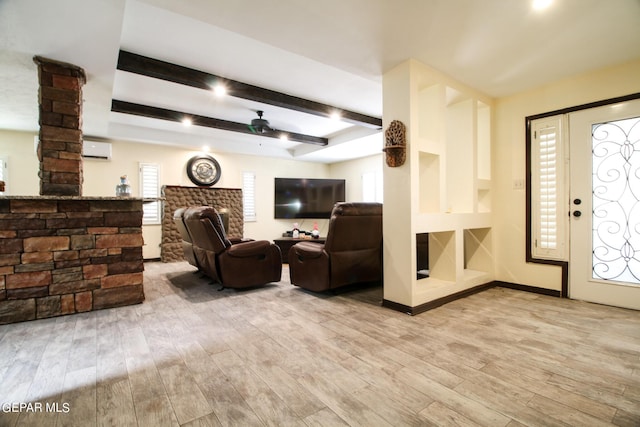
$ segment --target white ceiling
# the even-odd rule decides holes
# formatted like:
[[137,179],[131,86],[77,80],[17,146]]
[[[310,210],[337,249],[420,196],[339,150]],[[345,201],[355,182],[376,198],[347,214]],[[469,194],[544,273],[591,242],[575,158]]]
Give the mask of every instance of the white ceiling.
[[[529,0],[325,0],[316,3],[297,0],[0,0],[0,129],[37,130],[37,73],[32,57],[38,55],[80,66],[86,71],[83,129],[85,136],[175,145],[196,149],[206,145],[215,150],[315,161],[328,162],[379,153],[382,147],[382,135],[360,127],[231,97],[216,98],[209,92],[116,70],[118,53],[120,49],[368,115],[382,117],[382,73],[412,57],[494,97],[506,96],[577,74],[640,58],[640,0],[557,0],[544,12],[532,11]],[[256,117],[255,111],[261,109],[274,128],[330,138],[328,148],[169,122],[110,112],[112,98],[245,123]]]

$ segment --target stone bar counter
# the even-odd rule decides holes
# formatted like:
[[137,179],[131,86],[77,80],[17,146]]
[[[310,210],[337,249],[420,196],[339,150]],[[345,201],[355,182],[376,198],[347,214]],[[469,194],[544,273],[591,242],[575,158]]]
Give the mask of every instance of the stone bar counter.
[[0,324],[44,318],[140,303],[144,300],[143,277],[142,199],[106,197],[57,196],[0,196]]

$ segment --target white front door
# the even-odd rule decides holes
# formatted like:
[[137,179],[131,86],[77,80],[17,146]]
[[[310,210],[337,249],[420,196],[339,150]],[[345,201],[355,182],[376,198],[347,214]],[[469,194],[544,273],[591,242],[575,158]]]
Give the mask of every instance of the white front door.
[[569,114],[570,156],[570,213],[571,217],[570,238],[569,298],[640,310],[640,99],[626,102],[577,112]]

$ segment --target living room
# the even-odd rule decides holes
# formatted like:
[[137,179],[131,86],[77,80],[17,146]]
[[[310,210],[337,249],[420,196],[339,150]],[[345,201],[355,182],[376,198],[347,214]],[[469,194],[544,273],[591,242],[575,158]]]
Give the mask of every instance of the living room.
[[[338,178],[346,180],[346,201],[359,201],[363,199],[362,174],[372,173],[384,176],[385,225],[385,294],[375,296],[397,303],[397,307],[420,308],[424,304],[444,296],[466,291],[478,285],[499,282],[504,287],[485,294],[489,300],[503,298],[496,310],[501,314],[497,317],[482,318],[486,324],[500,323],[505,333],[514,332],[514,318],[527,312],[527,299],[541,304],[535,307],[554,323],[562,323],[563,314],[554,313],[553,300],[565,309],[569,301],[558,298],[545,300],[539,294],[566,296],[567,275],[563,264],[557,262],[535,262],[528,257],[530,249],[527,244],[530,231],[527,224],[528,194],[526,184],[529,181],[526,118],[589,104],[604,102],[640,94],[640,56],[630,48],[630,56],[621,56],[622,59],[607,62],[596,68],[579,69],[578,72],[545,74],[546,80],[535,81],[519,90],[488,95],[474,86],[461,83],[458,79],[407,57],[384,69],[377,84],[379,88],[379,115],[383,118],[385,129],[393,119],[400,119],[414,128],[409,128],[409,154],[405,167],[392,168],[387,166],[382,152],[384,141],[383,131],[375,142],[368,143],[366,155],[323,161],[299,160],[295,155],[261,155],[259,151],[250,154],[233,152],[223,147],[235,137],[219,138],[205,152],[202,143],[194,142],[203,138],[188,139],[188,144],[170,132],[149,144],[135,138],[100,136],[99,132],[85,134],[87,139],[108,142],[112,148],[111,159],[83,159],[83,196],[113,197],[121,176],[126,175],[136,195],[139,190],[139,163],[159,164],[161,185],[194,186],[186,172],[186,164],[193,156],[206,152],[220,162],[221,178],[213,187],[215,188],[243,188],[242,172],[253,172],[256,178],[256,222],[244,222],[244,236],[271,241],[293,227],[292,221],[273,219],[274,196],[273,184],[276,177]],[[383,315],[384,322],[367,331],[366,319],[372,320],[376,315],[369,307],[363,308],[347,296],[340,296],[335,299],[344,305],[328,308],[324,304],[332,299],[325,294],[308,301],[301,294],[287,294],[286,309],[281,314],[274,305],[282,295],[270,287],[265,288],[275,299],[270,302],[267,318],[251,318],[247,310],[231,304],[234,297],[245,306],[260,311],[258,292],[233,295],[225,299],[207,290],[207,282],[195,277],[192,284],[187,279],[190,276],[162,269],[171,267],[159,263],[148,263],[151,266],[148,273],[154,282],[156,279],[159,284],[157,288],[150,285],[147,296],[154,301],[153,304],[145,302],[138,309],[124,308],[121,312],[106,310],[97,316],[115,325],[117,317],[125,318],[125,324],[118,327],[132,331],[134,328],[135,319],[147,317],[144,324],[147,344],[136,347],[137,339],[145,341],[142,336],[127,335],[127,342],[134,347],[124,347],[123,353],[116,357],[120,362],[128,361],[130,373],[136,371],[136,355],[152,356],[153,350],[157,350],[155,358],[162,381],[159,383],[162,389],[163,380],[166,388],[169,391],[170,401],[178,407],[178,393],[171,388],[181,372],[168,369],[161,364],[169,359],[172,368],[175,366],[175,357],[180,352],[190,363],[197,363],[191,357],[193,351],[169,338],[172,332],[187,333],[184,323],[173,327],[161,313],[166,308],[162,298],[168,298],[177,308],[170,308],[167,316],[186,315],[186,324],[191,321],[198,324],[198,331],[205,330],[194,318],[200,316],[224,326],[225,332],[232,342],[236,332],[230,324],[241,318],[263,326],[269,323],[269,317],[277,318],[277,327],[273,330],[283,334],[290,333],[300,341],[295,342],[295,348],[300,349],[307,337],[297,336],[285,322],[288,315],[295,319],[295,324],[299,325],[312,317],[323,326],[316,328],[320,335],[325,334],[350,351],[357,351],[346,344],[350,335],[341,330],[342,325],[327,319],[322,310],[332,310],[335,315],[342,315],[350,310],[362,310],[364,324],[345,318],[344,323],[356,328],[363,328],[367,333],[380,333],[386,324],[391,329],[381,334],[383,338],[380,342],[390,343],[394,336],[403,336],[404,342],[412,339],[401,333],[405,319],[416,319],[405,325],[409,335],[417,334],[411,344],[404,343],[403,351],[415,351],[411,357],[424,358],[433,356],[437,358],[439,368],[447,365],[442,356],[437,357],[430,351],[417,349],[416,346],[428,347],[429,339],[442,338],[435,332],[425,332],[430,321],[452,334],[457,331],[451,326],[457,317],[475,325],[473,307],[482,307],[491,312],[490,303],[483,299],[468,299],[470,305],[452,303],[449,309],[446,305],[432,316],[439,316],[446,313],[453,317],[423,317],[429,313],[419,314],[414,318],[395,317],[397,313],[388,309],[391,313]],[[474,115],[486,106],[490,108],[488,149],[484,151],[488,160],[482,167],[490,179],[475,173],[471,179],[462,183],[462,190],[473,189],[468,197],[470,208],[463,207],[460,213],[454,205],[450,214],[448,202],[437,202],[437,215],[429,211],[425,217],[419,199],[430,199],[427,182],[434,176],[428,173],[421,175],[434,158],[431,149],[418,146],[419,125],[413,120],[413,89],[396,89],[406,84],[407,87],[414,77],[428,76],[436,83],[427,87],[442,86],[442,94],[469,94],[469,99],[475,100],[469,106]],[[0,130],[0,157],[5,163],[7,189],[5,196],[37,196],[39,186],[37,154],[34,143],[39,131],[35,129],[25,129],[3,122]],[[453,260],[450,266],[445,265],[445,292],[426,295],[425,288],[438,283],[415,279],[415,233],[430,233],[453,241],[453,244],[435,255],[443,255]],[[258,353],[266,350],[267,340],[262,340],[266,330],[261,331],[259,344],[251,343],[251,334],[242,337],[242,342],[233,342],[228,348],[198,348],[194,354],[204,355],[204,352],[215,355],[216,369],[203,370],[212,375],[220,375],[226,367],[228,376],[231,371],[236,386],[253,411],[259,413],[259,397],[264,390],[242,389],[241,365],[227,358],[230,347],[245,359],[263,360]],[[637,362],[622,363],[619,371],[629,374],[626,380],[604,376],[610,380],[623,382],[622,390],[608,391],[611,406],[617,408],[620,426],[628,415],[629,425],[633,425],[633,403],[637,403]],[[456,405],[455,399],[444,402],[428,403],[430,409],[426,410],[427,403],[416,404],[426,418],[404,418],[405,424],[425,419],[437,424],[437,420],[446,420],[451,408],[478,423],[491,425],[491,420],[505,423],[509,421],[491,412],[491,416],[483,416],[471,406],[466,409]],[[596,325],[591,325],[589,317],[606,314],[612,318],[625,319],[615,327],[627,331],[613,339],[608,349],[621,347],[629,358],[637,344],[625,328],[631,324],[634,316],[625,317],[616,311],[599,312],[596,308],[584,311],[590,329],[597,329]],[[160,257],[161,232],[158,224],[143,225],[144,247],[143,248],[144,259],[154,260]],[[213,408],[223,414],[224,401],[193,401],[202,404],[194,414],[176,412],[180,424],[186,424],[201,416],[211,415]],[[15,52],[8,49],[7,61],[13,67],[24,69],[31,77],[36,77],[32,56],[43,52]],[[297,382],[304,384],[304,393],[312,389],[315,395],[330,394],[331,386],[315,377],[312,373],[298,371]],[[467,255],[464,247],[477,240],[491,248],[487,257],[479,257],[484,264],[481,268],[466,268],[470,260],[477,261]],[[580,414],[589,413],[589,415],[612,422],[616,409],[597,407],[597,410],[585,409],[585,401],[579,399],[562,403],[578,406]],[[441,352],[449,346],[460,351],[453,352],[461,358],[473,358],[472,351],[458,347],[463,340],[469,340],[474,346],[481,344],[474,339],[472,330],[466,330],[459,342],[438,345]],[[320,401],[349,424],[358,424],[358,419],[343,408],[339,402],[325,395]],[[399,363],[422,365],[414,360],[403,359],[403,355],[390,352],[383,358],[394,363],[382,369],[395,371]],[[39,397],[27,390],[31,382],[23,384],[11,374],[12,385],[26,387],[27,389],[17,389],[14,401],[21,401],[26,395],[36,402]],[[552,400],[559,391],[570,387],[568,380],[556,389],[543,384],[533,392]],[[88,324],[88,328],[96,328],[96,319],[84,315],[76,315],[78,320],[68,320],[68,315],[58,321],[63,322],[78,322],[79,331]],[[46,54],[54,59],[61,59],[82,67],[82,60],[76,60],[70,51],[63,50],[56,57],[54,49]],[[443,199],[455,200],[455,185],[451,188],[443,180],[437,196]],[[216,301],[216,308],[230,310],[226,313],[206,314],[198,304]],[[108,347],[107,337],[96,338],[95,329],[92,337],[89,332],[85,338],[95,346],[97,341],[99,348],[106,352]],[[532,398],[530,406],[543,413],[544,409],[554,406],[542,399]],[[301,419],[320,410],[321,406],[314,403],[297,414]],[[562,354],[562,364],[570,357],[571,350],[553,342],[554,349]],[[37,110],[36,81],[25,91]],[[527,412],[521,405],[511,413],[503,408],[495,412],[507,412],[522,423],[525,418],[517,418],[514,412],[522,414]],[[450,166],[447,172],[445,167],[436,169],[446,176],[452,173],[456,165],[443,160],[441,164]],[[14,338],[18,333],[28,330],[30,321],[6,334]],[[507,368],[489,363],[487,369],[504,381],[497,371]],[[368,348],[367,356],[373,367],[380,360],[371,355],[375,354],[375,348]],[[482,356],[498,358],[497,351],[483,349]],[[127,380],[141,390],[143,381],[140,377]],[[85,105],[88,110],[95,109],[96,98],[89,98]],[[508,311],[505,306],[511,301],[523,313]],[[3,118],[9,116],[11,105],[1,104]],[[532,291],[532,294],[507,291],[504,286]],[[50,332],[56,319],[37,328]],[[358,390],[363,390],[357,379],[349,377],[348,385],[355,385]],[[327,230],[327,220],[319,220],[319,226],[323,235]],[[357,402],[349,401],[350,408],[357,412],[362,409]],[[309,310],[307,315],[301,314],[292,301]],[[506,76],[478,77],[486,81],[500,80]],[[305,229],[311,229],[314,221],[306,220],[300,225]],[[352,360],[345,353],[335,354],[337,360]],[[162,323],[162,330],[155,330],[150,319]],[[298,362],[287,357],[287,363],[301,370]],[[409,370],[401,371],[403,381],[409,381]],[[271,372],[271,385],[277,384],[277,373]],[[164,348],[157,336],[172,342]],[[370,415],[370,408],[376,406],[370,399],[365,412]],[[553,324],[545,323],[543,330],[548,332],[553,329]],[[543,360],[547,366],[559,361],[552,358]],[[364,392],[360,395],[361,401],[379,394],[368,395]],[[526,317],[533,324],[539,320],[535,315]],[[394,398],[401,400],[401,392],[393,390]],[[470,152],[476,153],[475,142],[482,138],[473,137],[474,144]],[[514,357],[524,357],[524,350],[512,354]],[[583,356],[595,364],[597,356]],[[70,385],[73,381],[82,382],[78,376],[68,379]],[[9,366],[0,364],[6,373],[12,372]],[[463,375],[470,379],[474,374],[463,370]],[[423,163],[410,163],[422,155]],[[276,357],[271,353],[267,359],[273,364]],[[95,85],[97,79],[88,74],[88,79]],[[163,351],[173,352],[165,361]],[[482,361],[475,358],[476,368],[482,365]],[[394,406],[394,416],[403,411]],[[269,151],[269,142],[263,144],[265,152]],[[466,216],[458,221],[455,216],[461,213]],[[430,112],[439,112],[439,107],[431,107]],[[219,381],[214,385],[221,388],[226,385]],[[596,343],[606,339],[602,336],[595,338]],[[163,2],[157,2],[152,6],[161,8]],[[391,96],[386,92],[384,101],[383,90],[394,92]],[[223,327],[214,326],[212,330],[222,331]],[[582,393],[588,387],[576,386]],[[34,341],[29,348],[40,348]],[[372,415],[368,420],[381,421]],[[250,323],[242,323],[248,331]],[[312,331],[316,325],[304,327]],[[110,334],[116,334],[115,329],[108,330]],[[550,372],[560,376],[560,370]],[[481,272],[476,278],[468,276]],[[392,379],[384,385],[391,387]],[[466,176],[464,171],[459,174],[464,179]],[[586,331],[578,329],[578,336]],[[278,343],[286,347],[286,340]],[[110,105],[111,94],[105,105]],[[347,371],[348,364],[340,365]],[[431,390],[444,391],[432,386]],[[228,389],[229,395],[238,396]],[[592,394],[589,398],[599,402]],[[479,167],[473,163],[474,172]],[[436,220],[426,225],[426,220]],[[363,365],[353,365],[364,370]],[[579,318],[571,318],[579,324]],[[299,384],[290,390],[298,390]],[[192,303],[187,310],[186,302]],[[470,400],[482,401],[479,397]],[[553,413],[562,420],[562,415]],[[19,416],[14,416],[12,420],[18,420]],[[575,46],[578,51],[583,45]],[[134,2],[146,4],[155,2]],[[156,47],[150,51],[163,49]],[[511,72],[516,72],[515,64]],[[321,306],[320,311],[312,311]],[[145,310],[153,310],[153,315]],[[566,329],[562,333],[571,334]],[[72,385],[67,390],[75,390]],[[184,298],[177,298],[176,295],[182,295]],[[542,376],[547,372],[538,372]],[[528,419],[530,425],[536,425]],[[393,99],[394,105],[388,104]]]
[[[587,71],[561,75],[559,69],[545,69],[545,73],[555,73],[556,77],[540,80],[541,74],[535,72],[525,89],[492,97],[433,69],[426,71],[457,93],[466,91],[490,109],[487,132],[489,142],[483,150],[481,172],[483,176],[479,183],[471,183],[472,178],[461,176],[462,183],[440,181],[439,197],[450,201],[440,201],[435,210],[444,214],[450,209],[457,192],[445,188],[489,186],[466,198],[485,197],[484,207],[471,206],[460,208],[465,212],[492,212],[479,228],[492,228],[489,279],[559,292],[563,289],[563,269],[557,265],[533,263],[527,261],[526,197],[526,138],[524,121],[526,117],[637,93],[636,71],[637,61],[632,50],[621,46],[617,50],[603,52],[602,61],[611,65]],[[272,240],[293,226],[289,221],[273,220],[273,178],[278,176],[343,178],[347,180],[347,201],[362,200],[362,173],[389,174],[393,169],[384,166],[382,134],[372,136],[355,145],[358,155],[317,162],[306,160],[305,150],[293,153],[266,139],[264,143],[251,141],[253,155],[247,155],[246,142],[240,142],[234,133],[223,133],[224,137],[206,138],[195,130],[155,132],[138,138],[135,126],[128,139],[109,136],[113,151],[112,159],[108,161],[85,159],[84,195],[112,196],[121,175],[127,175],[136,195],[140,191],[138,163],[148,162],[160,165],[160,185],[192,185],[185,172],[186,162],[206,146],[222,166],[222,176],[216,187],[242,188],[242,171],[256,171],[258,221],[245,223],[245,234],[249,237]],[[163,35],[163,27],[148,23],[154,19],[179,17],[173,11],[145,2],[130,1],[108,7],[101,13],[110,20],[102,25],[119,24],[123,29],[104,31],[101,46],[107,43],[109,57],[101,58],[100,68],[93,71],[97,78],[89,78],[85,90],[85,113],[102,119],[97,121],[85,119],[85,139],[100,139],[106,126],[116,136],[128,122],[105,110],[112,106],[102,98],[116,95],[104,92],[104,78],[114,79],[115,89],[122,91],[128,86],[121,87],[122,74],[112,68],[120,49],[132,46],[121,46],[122,40],[141,49],[150,56],[161,55],[162,46],[148,42],[150,38],[161,38],[172,46],[183,41],[181,37]],[[35,127],[33,119],[26,124],[3,124],[2,147],[4,156],[8,156],[8,195],[36,195],[38,190],[37,163],[34,145]],[[298,77],[294,83],[307,89],[309,95],[322,98],[337,91],[358,91],[359,96],[351,96],[362,111],[371,115],[382,115],[382,92],[370,94],[370,87],[382,89],[383,85],[357,77],[327,91],[328,80],[346,74],[332,67],[316,64],[323,72],[314,74],[316,86]],[[26,100],[32,116],[36,106],[29,96],[35,96],[35,69],[31,55],[9,51],[8,60],[13,65],[6,69],[23,75],[19,83],[29,88],[20,96],[21,106]],[[385,196],[401,195],[403,208],[387,217],[422,209],[411,204],[416,197],[413,179],[406,175],[397,184],[385,183],[394,189]],[[407,234],[400,254],[397,245],[388,254],[396,264],[415,257],[411,235],[429,230],[414,223],[425,220],[411,218],[411,231]],[[157,258],[160,236],[157,225],[144,227],[145,258]],[[291,65],[310,67],[301,56],[281,51],[284,66],[271,65],[260,73],[273,76]],[[396,301],[408,306],[419,306],[425,298],[417,297],[415,281],[411,293],[394,297]],[[82,51],[77,53],[59,48],[54,44],[46,48],[61,52],[55,60],[77,59],[92,54]],[[28,114],[15,106],[5,105],[3,113],[4,120]],[[196,11],[188,10],[180,19],[200,32],[202,23],[192,18]],[[225,35],[236,44],[248,42],[236,34],[217,28],[217,36]],[[248,64],[246,55],[227,49],[225,61],[243,59]],[[606,12],[593,10],[591,17],[605,12],[629,20],[622,10],[604,8]],[[35,33],[34,22],[24,21],[19,14],[15,21],[24,25],[20,30]],[[406,263],[402,266],[401,282],[414,276],[414,269]],[[39,39],[19,41],[17,34],[11,44],[27,43],[23,49],[32,49]],[[462,263],[459,258],[449,276],[463,274]],[[71,1],[61,12],[69,20],[74,6]],[[192,41],[196,50],[206,44],[206,39]],[[275,52],[262,43],[260,50],[268,56]],[[455,162],[445,171],[443,162],[441,174],[445,174],[456,168]],[[251,68],[244,67],[242,76],[251,76]],[[221,46],[211,46],[213,56],[220,51]],[[367,155],[363,160],[344,160],[362,156],[364,151]],[[386,241],[401,233],[390,231]],[[459,246],[454,257],[464,257]],[[111,117],[114,123],[104,123],[104,117]],[[411,170],[411,176],[419,176],[418,170]],[[268,163],[261,157],[269,152]],[[34,130],[14,133],[27,127]],[[616,54],[622,59],[607,59]],[[416,153],[425,151],[415,145]],[[63,38],[59,43],[72,43]],[[510,206],[507,211],[499,206]],[[407,115],[406,124],[412,124]],[[407,192],[397,191],[407,187]]]

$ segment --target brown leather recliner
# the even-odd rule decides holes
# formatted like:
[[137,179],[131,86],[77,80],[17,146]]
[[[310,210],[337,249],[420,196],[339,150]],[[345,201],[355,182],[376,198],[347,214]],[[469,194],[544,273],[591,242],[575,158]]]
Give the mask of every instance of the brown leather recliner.
[[195,258],[202,271],[213,280],[220,283],[225,287],[234,288],[250,287],[280,281],[282,268],[280,248],[266,240],[258,241],[244,241],[234,244],[227,238],[221,219],[214,208],[206,206],[187,208],[183,216],[186,227],[192,240]]
[[[184,214],[188,208],[184,207],[176,210],[173,216],[174,222],[182,240],[183,255],[186,261],[201,271],[201,268],[195,256],[193,249],[193,243],[192,238],[184,222]],[[228,237],[232,244],[241,243],[254,240],[252,239],[246,239],[239,237]]]
[[301,241],[292,247],[288,253],[291,284],[313,291],[324,291],[356,283],[382,281],[382,203],[352,203],[342,202],[335,205],[332,212],[325,244]]
[[192,239],[185,225],[183,216],[187,208],[180,208],[175,211],[173,216],[174,222],[182,240],[182,244],[183,252],[184,257],[187,262],[200,270],[200,266],[197,261],[193,249],[193,244]]

